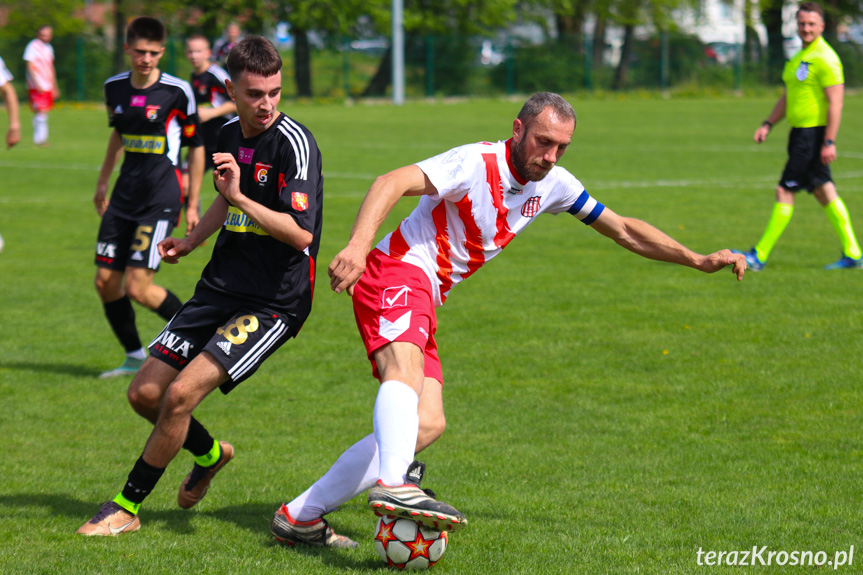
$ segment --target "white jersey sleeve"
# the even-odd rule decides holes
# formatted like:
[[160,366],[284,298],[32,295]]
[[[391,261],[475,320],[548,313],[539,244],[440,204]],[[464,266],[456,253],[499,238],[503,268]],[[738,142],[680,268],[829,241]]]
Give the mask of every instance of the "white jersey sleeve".
[[457,201],[461,199],[468,193],[478,180],[484,180],[483,165],[482,161],[469,156],[478,154],[475,150],[477,144],[472,144],[454,148],[448,151],[420,162],[416,164],[427,176],[438,192],[429,196],[435,201],[442,200]]
[[12,75],[6,66],[2,58],[0,58],[0,86],[2,86],[9,82],[13,80],[13,76]]

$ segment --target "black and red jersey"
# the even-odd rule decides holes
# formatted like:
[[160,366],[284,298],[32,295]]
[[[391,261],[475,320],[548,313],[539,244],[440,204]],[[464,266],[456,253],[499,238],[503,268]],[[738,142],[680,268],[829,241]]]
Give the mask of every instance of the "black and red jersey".
[[178,214],[182,204],[182,195],[177,173],[180,146],[202,146],[198,128],[197,108],[191,86],[186,82],[169,74],[161,73],[158,81],[144,89],[134,88],[131,82],[131,72],[128,71],[109,78],[104,85],[105,100],[109,116],[109,124],[120,135],[125,153],[120,173],[111,196],[108,210],[121,217],[136,220],[152,218],[165,220],[169,214]]
[[240,189],[247,197],[277,212],[290,214],[299,226],[314,235],[311,243],[303,252],[270,236],[238,208],[230,205],[227,217],[215,244],[211,259],[204,271],[196,289],[214,291],[276,308],[304,322],[311,310],[316,260],[320,242],[323,192],[322,159],[314,137],[306,127],[283,114],[266,131],[250,139],[243,138],[238,117],[228,121],[219,133],[218,150],[233,154],[241,169]]
[[[206,71],[200,74],[192,73],[191,78],[191,84],[198,108],[207,106],[216,108],[230,101],[226,86],[226,81],[229,77],[226,71],[218,65],[212,64]],[[215,148],[219,130],[223,124],[236,115],[234,114],[223,115],[200,124],[201,137],[207,148]]]

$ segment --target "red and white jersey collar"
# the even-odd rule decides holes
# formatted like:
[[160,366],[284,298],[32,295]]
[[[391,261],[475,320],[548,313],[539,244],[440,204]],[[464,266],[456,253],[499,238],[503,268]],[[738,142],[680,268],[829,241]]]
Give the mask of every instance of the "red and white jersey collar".
[[520,191],[529,182],[519,174],[512,161],[511,154],[511,150],[512,138],[507,139],[505,142],[506,158],[506,162],[510,172],[517,184],[512,186]]

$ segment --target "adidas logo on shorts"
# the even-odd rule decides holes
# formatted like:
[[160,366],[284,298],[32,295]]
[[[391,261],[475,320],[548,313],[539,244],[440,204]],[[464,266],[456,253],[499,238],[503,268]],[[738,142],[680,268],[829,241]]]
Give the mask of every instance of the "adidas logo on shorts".
[[226,355],[230,355],[231,343],[227,341],[223,341],[216,344]]

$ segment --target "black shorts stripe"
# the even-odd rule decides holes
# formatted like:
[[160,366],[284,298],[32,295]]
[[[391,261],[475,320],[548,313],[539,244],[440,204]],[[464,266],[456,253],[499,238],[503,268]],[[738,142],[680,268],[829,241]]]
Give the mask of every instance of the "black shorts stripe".
[[280,320],[265,334],[265,336],[254,345],[228,372],[229,377],[235,381],[241,379],[246,372],[253,367],[280,338],[287,329],[287,325]]

